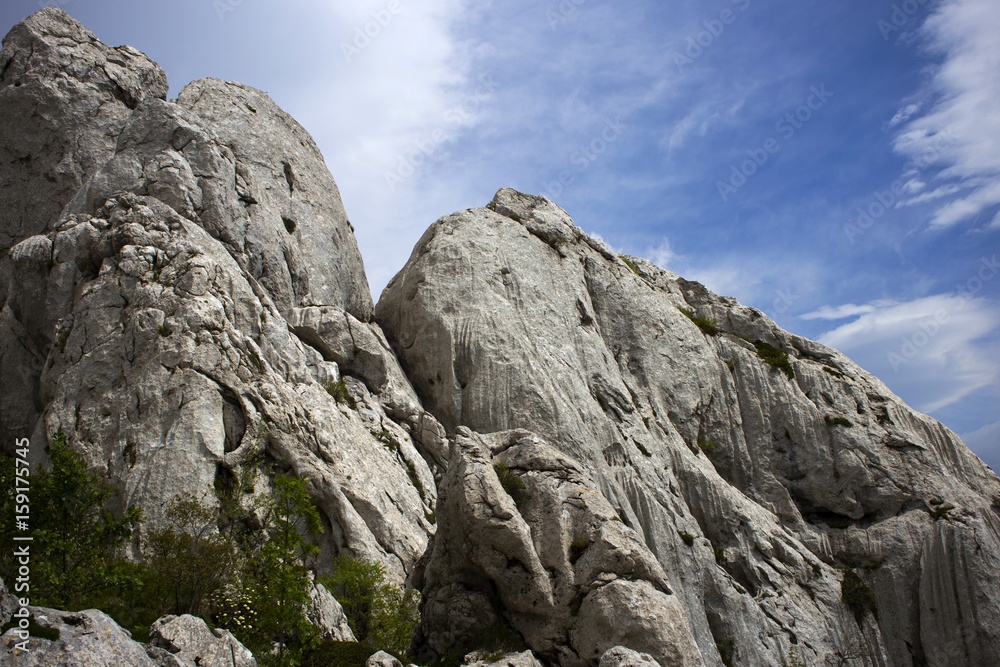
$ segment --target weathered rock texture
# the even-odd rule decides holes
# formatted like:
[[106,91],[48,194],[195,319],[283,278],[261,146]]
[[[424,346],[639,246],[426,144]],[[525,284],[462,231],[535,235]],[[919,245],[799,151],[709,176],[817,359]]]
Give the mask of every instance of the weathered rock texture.
[[[88,151],[92,163],[59,191],[60,207],[33,212],[30,224],[4,219],[11,277],[0,319],[0,361],[3,443],[31,435],[33,456],[44,457],[44,443],[61,430],[92,466],[102,467],[125,492],[122,502],[141,505],[149,518],[145,529],[157,528],[167,501],[185,491],[201,496],[239,476],[248,457],[263,452],[269,465],[304,478],[326,524],[320,568],[341,550],[384,561],[395,581],[401,581],[425,548],[436,494],[433,473],[417,448],[423,439],[440,449],[443,432],[424,412],[377,326],[369,323],[372,305],[360,256],[335,185],[309,135],[261,92],[236,84],[207,79],[187,86],[176,103],[164,101],[162,71],[127,48],[138,74],[115,74],[133,90],[121,106],[111,83],[87,84],[84,95],[70,91],[50,102],[72,117],[90,115],[89,122],[59,124],[49,150],[85,144],[90,136],[112,137],[110,146]],[[4,44],[9,73],[29,61],[35,89],[2,79],[29,102],[63,86],[64,68],[80,48],[94,60],[115,55],[62,10],[44,10],[14,29]],[[303,307],[352,326],[359,342],[338,363],[313,347],[320,339],[300,340],[281,315],[295,316]],[[11,207],[28,210],[18,197],[50,181],[45,161],[32,162],[33,168],[0,186]],[[14,135],[38,135],[28,114],[11,116],[2,129]],[[43,48],[25,40],[36,32],[53,36]],[[329,390],[340,379],[349,395],[336,400]],[[103,105],[117,111],[109,118],[90,111]],[[269,480],[264,476],[253,492],[266,494]]]
[[164,649],[181,662],[186,667],[256,667],[256,661],[250,652],[225,629],[209,630],[204,620],[190,615],[175,616],[169,615],[157,620],[150,629],[150,645]]
[[[944,426],[909,409],[881,383],[838,352],[783,331],[760,313],[636,258],[622,258],[577,229],[564,211],[545,199],[502,189],[488,207],[446,216],[429,228],[374,310],[357,246],[334,182],[310,136],[261,91],[209,78],[191,84],[169,103],[164,72],[134,48],[109,48],[63,11],[49,7],[16,26],[4,40],[0,64],[0,447],[30,436],[35,464],[43,461],[45,443],[61,432],[91,465],[105,470],[156,529],[171,498],[231,484],[260,453],[274,470],[303,477],[324,521],[319,570],[341,551],[382,560],[397,583],[412,575],[425,591],[420,647],[439,654],[473,647],[481,631],[503,631],[545,660],[575,665],[646,658],[668,665],[779,665],[793,653],[811,665],[994,665],[1000,646],[1000,481]],[[113,628],[94,646],[105,617],[94,611],[71,617],[52,612],[70,639],[44,648],[49,664],[68,649],[130,664],[178,665],[178,658],[154,646],[140,654]],[[311,613],[329,637],[345,633],[330,598],[316,588]],[[875,593],[874,609],[842,599],[844,584]],[[514,502],[511,479],[520,479],[530,495]],[[443,486],[437,538],[433,534],[438,482]],[[270,480],[265,474],[247,494],[267,494]],[[492,464],[509,467],[506,489]]]
[[546,660],[570,667],[594,664],[606,650],[621,643],[654,653],[663,666],[700,667],[702,663],[684,613],[658,562],[634,530],[624,525],[581,466],[525,430],[482,436],[460,426],[450,454],[448,471],[440,488],[438,511],[440,525],[426,567],[416,581],[425,596],[417,644],[426,644],[437,656],[479,648],[477,638],[498,634],[497,627],[521,637],[533,652]]
[[[880,382],[836,351],[782,331],[764,315],[636,258],[621,258],[574,226],[566,213],[545,199],[502,189],[488,207],[447,215],[427,230],[406,265],[385,290],[375,313],[425,406],[450,430],[462,425],[483,433],[526,427],[581,464],[617,513],[656,557],[680,603],[706,664],[777,665],[792,647],[810,665],[850,653],[862,654],[854,664],[990,664],[1000,653],[1000,604],[995,595],[1000,562],[1000,481],[947,428],[907,407]],[[841,601],[842,568],[853,567],[877,598],[877,618],[861,609],[857,615]],[[681,309],[718,322],[718,334],[704,333]],[[508,621],[525,610],[513,605],[499,614]],[[440,540],[453,530],[441,512]]]

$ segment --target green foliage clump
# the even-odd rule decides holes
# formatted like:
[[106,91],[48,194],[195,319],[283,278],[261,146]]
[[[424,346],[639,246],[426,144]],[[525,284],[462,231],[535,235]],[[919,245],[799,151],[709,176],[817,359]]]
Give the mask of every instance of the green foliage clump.
[[582,555],[590,545],[590,539],[586,534],[576,535],[570,544],[569,551],[569,559],[571,563],[575,563]]
[[294,220],[286,216],[282,216],[282,221],[285,227],[288,234],[292,234],[296,231],[297,224]]
[[794,647],[789,647],[787,660],[782,657],[782,667],[808,667],[806,663],[799,657]]
[[730,637],[716,642],[716,647],[720,655],[720,658],[723,664],[727,667],[734,667],[733,657],[734,649],[734,642]]
[[[47,451],[51,464],[48,471],[40,466],[27,478],[29,489],[20,491],[28,500],[29,511],[23,511],[24,500],[15,489],[15,460],[8,456],[0,456],[0,536],[5,544],[14,544],[15,516],[27,514],[32,537],[31,600],[34,605],[70,610],[94,607],[112,607],[122,590],[134,590],[140,585],[138,567],[124,558],[124,549],[144,519],[142,511],[134,506],[116,514],[111,509],[120,502],[120,492],[100,471],[88,469],[86,462],[68,443],[67,436],[60,429],[53,437]],[[17,576],[15,559],[0,559],[0,577],[10,583]]]
[[794,371],[789,361],[787,353],[767,343],[757,340],[752,342],[756,349],[759,357],[766,363],[776,368],[786,375],[790,380],[794,378]]
[[636,276],[642,278],[642,275],[635,263],[630,260],[627,256],[623,255],[618,255],[619,259],[621,259]]
[[697,443],[700,450],[704,452],[709,459],[714,458],[715,452],[717,447],[717,443],[702,436],[698,438],[698,442]]
[[645,457],[652,457],[652,455],[646,447],[642,443],[635,441],[636,446]]
[[689,533],[685,531],[678,531],[678,534],[684,543],[689,547],[693,545],[695,537]]
[[716,336],[719,332],[718,323],[716,319],[712,318],[706,318],[695,314],[693,310],[682,308],[678,308],[683,314],[701,329],[704,334],[711,336]]
[[831,367],[827,366],[823,366],[823,371],[839,379],[845,379],[846,376],[841,372]]
[[385,566],[378,562],[340,554],[334,561],[331,574],[320,577],[321,581],[341,604],[358,641],[399,656],[405,655],[409,648],[413,633],[419,620],[419,593],[413,589],[403,589],[388,582]]
[[845,572],[841,584],[841,600],[851,610],[859,624],[863,621],[864,617],[869,613],[877,617],[876,600],[874,594],[853,568],[848,568]]
[[853,426],[852,422],[845,418],[837,416],[825,415],[824,420],[828,426],[843,426],[849,428]]
[[722,563],[726,562],[726,553],[724,547],[713,547],[714,556],[717,563]]
[[357,409],[356,401],[349,391],[344,380],[341,379],[337,381],[326,380],[321,383],[323,387],[338,403],[345,404],[352,409]]
[[236,565],[237,559],[232,532],[226,535],[218,531],[218,512],[200,499],[190,494],[184,494],[173,499],[166,513],[167,525],[159,530],[151,532],[147,543],[147,563],[149,567],[147,582],[152,594],[169,604],[162,613],[202,615],[209,598],[226,583]]
[[530,496],[523,481],[517,475],[507,464],[500,462],[495,462],[493,467],[501,485],[505,491],[514,501],[517,507],[520,509]]

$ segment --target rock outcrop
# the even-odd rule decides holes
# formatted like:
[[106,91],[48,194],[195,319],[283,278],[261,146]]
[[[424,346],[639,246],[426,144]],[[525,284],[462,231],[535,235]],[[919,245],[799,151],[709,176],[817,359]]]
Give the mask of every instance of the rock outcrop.
[[[195,81],[169,102],[164,71],[134,48],[109,48],[62,10],[48,7],[13,28],[0,56],[0,447],[30,437],[33,465],[45,462],[45,443],[60,435],[124,491],[118,502],[145,508],[148,530],[161,526],[168,501],[185,492],[210,499],[263,457],[268,470],[302,477],[324,523],[318,572],[342,551],[382,561],[396,584],[408,578],[424,592],[417,647],[431,655],[465,656],[488,665],[778,665],[788,661],[896,667],[994,665],[1000,650],[1000,480],[943,425],[908,408],[880,382],[836,351],[784,331],[762,314],[638,258],[619,256],[575,227],[567,213],[548,200],[503,188],[488,206],[446,216],[427,229],[407,263],[373,307],[358,247],[333,179],[309,134],[259,90],[214,79]],[[166,648],[139,645],[102,613],[35,610],[38,624],[60,630],[60,640],[37,639],[32,657],[5,655],[20,664],[127,664],[177,667],[205,656],[219,641],[234,646],[188,619],[165,619],[154,633]],[[335,599],[315,585],[309,614],[328,640],[353,639]],[[252,488],[239,484],[245,502],[270,491],[271,478],[259,474]]]
[[[859,650],[867,664],[918,665],[947,656],[953,664],[987,664],[1000,654],[1000,604],[990,592],[1000,569],[1000,480],[941,424],[908,408],[880,382],[836,351],[785,332],[762,314],[637,258],[619,257],[575,227],[567,214],[546,199],[502,189],[488,207],[445,216],[426,231],[408,262],[383,293],[375,313],[424,405],[449,430],[462,426],[484,433],[526,427],[581,464],[623,521],[635,530],[657,559],[681,603],[706,664],[779,665],[791,649],[809,664]],[[844,577],[875,593],[876,609],[842,602]]]
[[439,530],[429,551],[428,562],[416,581],[425,596],[416,644],[425,645],[437,656],[483,648],[491,651],[501,647],[480,645],[485,637],[520,636],[533,653],[552,663],[575,667],[596,663],[607,649],[622,643],[654,654],[664,667],[699,667],[703,664],[684,613],[658,562],[634,530],[625,526],[581,466],[525,430],[482,436],[460,426],[451,448],[448,471],[440,487],[438,507]]
[[[89,123],[59,125],[61,134],[48,140],[72,147],[94,133],[115,139],[104,153],[91,151],[94,163],[59,195],[66,204],[31,223],[5,226],[11,277],[0,319],[4,446],[30,435],[35,464],[44,459],[44,444],[60,431],[91,465],[103,468],[124,492],[123,502],[145,508],[148,530],[157,528],[168,500],[184,492],[213,499],[212,489],[239,476],[248,459],[263,455],[270,466],[305,478],[326,527],[320,569],[341,550],[384,561],[394,581],[401,582],[425,549],[436,494],[433,473],[418,449],[434,430],[387,345],[371,347],[382,333],[368,321],[373,310],[361,259],[335,185],[311,137],[261,92],[236,84],[206,79],[187,86],[175,103],[162,100],[165,80],[135,74],[136,88],[112,120],[92,113]],[[3,79],[21,97],[57,88],[84,37],[93,58],[111,57],[104,46],[62,10],[41,11],[16,28],[4,43],[9,73],[29,61],[36,91]],[[355,321],[365,362],[356,379],[291,330],[281,314],[311,307],[341,322]],[[69,115],[87,115],[95,95],[116,110],[115,89],[88,84],[89,95],[68,95],[53,101]],[[47,181],[47,174],[31,171],[0,186],[9,199]],[[37,134],[27,115],[6,122],[3,132]],[[30,54],[20,34],[57,35]],[[269,479],[264,477],[251,493],[267,493]]]
[[166,650],[186,667],[256,667],[256,661],[250,652],[225,629],[210,630],[204,620],[190,615],[175,616],[169,615],[157,620],[150,629],[150,645]]

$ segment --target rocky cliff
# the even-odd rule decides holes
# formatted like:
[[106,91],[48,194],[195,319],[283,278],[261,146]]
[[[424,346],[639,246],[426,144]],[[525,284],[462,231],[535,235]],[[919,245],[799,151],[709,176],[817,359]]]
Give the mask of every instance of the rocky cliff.
[[181,492],[204,493],[260,454],[305,480],[324,519],[320,568],[341,551],[380,559],[398,582],[408,577],[424,593],[416,646],[429,657],[478,647],[484,636],[502,636],[552,665],[627,664],[625,646],[663,665],[778,665],[793,658],[811,665],[1000,665],[1000,480],[944,426],[902,404],[882,383],[834,350],[785,332],[762,314],[638,258],[618,256],[574,226],[568,214],[547,199],[502,189],[487,207],[456,213],[433,223],[373,308],[355,238],[332,177],[310,135],[259,90],[213,79],[197,80],[168,102],[164,72],[134,48],[110,48],[61,10],[49,8],[14,27],[0,51],[0,213],[0,438],[30,437],[39,463],[47,440],[61,430],[91,465],[100,467],[158,522],[157,507]]

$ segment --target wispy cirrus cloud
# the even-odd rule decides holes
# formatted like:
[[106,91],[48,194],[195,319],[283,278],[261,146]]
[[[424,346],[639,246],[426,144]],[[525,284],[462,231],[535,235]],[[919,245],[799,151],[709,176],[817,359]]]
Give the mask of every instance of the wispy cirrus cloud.
[[[889,123],[889,127],[898,127],[893,149],[917,163],[929,155],[934,165],[940,169],[936,177],[946,183],[934,190],[934,195],[912,200],[908,203],[921,203],[956,194],[967,188],[969,192],[941,204],[933,214],[930,223],[932,228],[946,228],[979,215],[1000,203],[1000,114],[995,113],[1000,106],[1000,42],[995,36],[1000,32],[1000,5],[993,0],[945,0],[927,19],[919,32],[927,49],[940,60],[920,96],[928,100],[928,104],[909,103],[901,109]],[[1000,227],[1000,216],[989,226]],[[941,141],[944,134],[950,134],[949,141]]]

